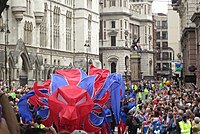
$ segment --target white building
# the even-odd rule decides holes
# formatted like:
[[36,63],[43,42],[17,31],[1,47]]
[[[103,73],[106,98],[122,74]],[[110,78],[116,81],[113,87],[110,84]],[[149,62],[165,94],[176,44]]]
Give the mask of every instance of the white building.
[[181,64],[181,48],[180,39],[181,35],[180,22],[180,18],[178,13],[176,12],[178,11],[174,11],[171,4],[169,4],[168,7],[168,12],[167,16],[168,24],[168,46],[173,49],[174,53],[174,60],[171,61],[171,67],[173,74],[173,75],[178,74],[180,78],[181,77],[181,73],[180,69],[178,72],[176,69],[176,64]]
[[153,64],[152,66],[153,59],[153,42],[152,38],[153,34],[153,28],[152,13],[151,9],[152,1],[146,0],[137,0],[137,2],[133,0],[123,0],[107,1],[105,0],[102,4],[100,8],[100,56],[103,67],[111,70],[111,72],[115,72],[123,74],[127,73],[128,75],[131,73],[130,66],[130,57],[131,51],[130,47],[132,46],[133,40],[138,40],[138,51],[141,56],[141,74],[144,76],[153,76]]
[[[82,69],[86,69],[86,59],[88,53],[88,62],[91,62],[99,68],[100,64],[98,60],[99,56],[99,1],[95,0],[23,0],[10,0],[6,3],[11,7],[4,11],[0,20],[0,31],[6,31],[4,32],[0,32],[0,49],[1,53],[0,68],[0,80],[8,79],[12,81],[19,81],[23,84],[31,84],[35,81],[43,81],[49,78],[51,73],[52,73],[57,69],[66,69],[73,66]],[[7,69],[5,69],[5,57],[7,57]],[[7,56],[5,56],[5,43],[7,50]],[[10,33],[5,32],[9,29]],[[9,21],[5,21],[7,17]],[[5,71],[7,71],[7,75],[5,75]]]

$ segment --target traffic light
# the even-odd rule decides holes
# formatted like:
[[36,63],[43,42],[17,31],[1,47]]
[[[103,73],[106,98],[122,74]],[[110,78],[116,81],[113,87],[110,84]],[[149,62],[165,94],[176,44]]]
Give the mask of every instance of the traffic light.
[[1,14],[4,10],[6,8],[6,4],[8,0],[0,0],[0,17],[1,15]]

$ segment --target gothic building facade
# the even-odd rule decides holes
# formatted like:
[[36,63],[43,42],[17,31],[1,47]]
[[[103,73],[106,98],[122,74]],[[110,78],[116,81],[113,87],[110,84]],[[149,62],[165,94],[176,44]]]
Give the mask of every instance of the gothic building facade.
[[4,10],[0,19],[0,49],[1,53],[0,64],[0,80],[20,81],[22,85],[27,84],[31,85],[35,81],[44,81],[50,78],[50,74],[54,73],[58,69],[66,69],[74,67],[86,70],[88,62],[90,62],[100,68],[99,55],[99,1],[93,0],[69,0],[9,0],[7,3],[10,7]]

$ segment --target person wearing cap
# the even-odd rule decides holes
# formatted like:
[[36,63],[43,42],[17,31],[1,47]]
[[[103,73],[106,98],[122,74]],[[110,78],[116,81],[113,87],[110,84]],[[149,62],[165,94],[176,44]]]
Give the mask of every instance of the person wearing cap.
[[200,118],[199,117],[195,117],[194,119],[194,123],[192,129],[193,134],[198,134],[199,131],[200,133]]
[[182,121],[178,122],[177,133],[178,134],[191,134],[191,128],[192,126],[190,121],[186,119],[188,118],[187,117],[186,114],[183,114],[182,119]]

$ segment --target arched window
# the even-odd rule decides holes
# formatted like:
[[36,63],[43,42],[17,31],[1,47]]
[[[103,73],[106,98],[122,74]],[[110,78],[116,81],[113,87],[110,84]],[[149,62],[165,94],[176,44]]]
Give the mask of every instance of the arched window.
[[126,71],[129,65],[129,57],[127,55],[125,58],[125,67]]
[[[92,16],[90,14],[88,17],[88,42],[89,46],[93,45],[91,43],[91,38],[92,24]],[[90,48],[91,48],[91,47],[90,46]],[[90,51],[90,50],[89,49],[89,51]]]
[[72,30],[72,12],[68,11],[67,10],[66,19],[66,50],[71,50],[72,46],[71,48],[72,43],[71,45],[72,39],[71,40]]
[[115,73],[116,71],[116,64],[117,63],[113,62],[111,64],[111,73]]
[[47,3],[45,3],[44,16],[42,22],[40,26],[40,46],[42,47],[46,47],[47,45],[47,38],[46,40],[47,34],[47,27],[46,23],[47,15],[47,9],[48,11]]
[[24,43],[30,45],[32,44],[32,33],[33,27],[32,22],[29,22],[25,21],[24,28]]
[[54,7],[54,11],[53,22],[53,32],[54,40],[53,38],[54,41],[53,46],[55,49],[59,49],[60,45],[59,47],[59,37],[60,33],[59,29],[60,25],[59,27],[60,23],[60,8],[58,7]]

